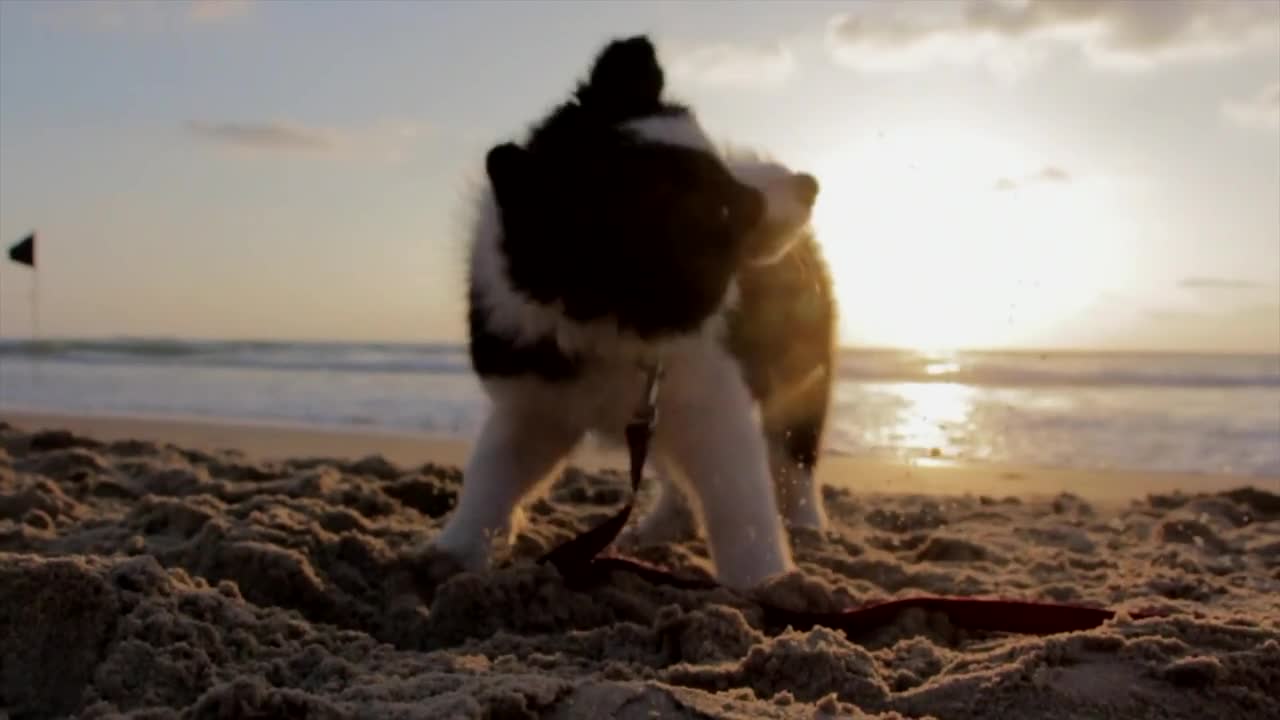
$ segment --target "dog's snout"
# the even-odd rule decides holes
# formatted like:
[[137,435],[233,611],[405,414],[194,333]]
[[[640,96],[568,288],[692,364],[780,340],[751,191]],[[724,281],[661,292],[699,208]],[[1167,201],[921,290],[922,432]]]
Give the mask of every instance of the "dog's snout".
[[819,184],[815,177],[806,173],[798,173],[792,176],[791,181],[793,191],[798,198],[807,206],[811,206],[816,199],[819,189]]

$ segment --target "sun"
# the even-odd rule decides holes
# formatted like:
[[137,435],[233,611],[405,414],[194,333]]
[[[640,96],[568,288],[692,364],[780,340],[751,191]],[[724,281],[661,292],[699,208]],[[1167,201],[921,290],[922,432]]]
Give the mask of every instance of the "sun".
[[918,129],[870,137],[823,156],[815,169],[822,186],[813,221],[831,266],[841,307],[842,337],[855,343],[924,349],[995,348],[1036,342],[1093,300],[1116,268],[1111,252],[1117,230],[1097,194],[1023,150],[991,134]]

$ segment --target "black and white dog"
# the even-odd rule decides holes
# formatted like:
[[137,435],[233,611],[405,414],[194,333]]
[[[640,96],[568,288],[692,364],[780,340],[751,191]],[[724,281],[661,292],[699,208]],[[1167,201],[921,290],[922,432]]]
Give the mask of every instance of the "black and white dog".
[[718,579],[729,587],[748,588],[792,567],[790,547],[778,510],[795,526],[821,527],[824,521],[819,489],[813,477],[831,386],[834,310],[830,281],[808,224],[818,185],[814,178],[759,158],[721,153],[703,131],[691,109],[663,100],[663,72],[647,37],[635,37],[607,44],[574,94],[533,128],[524,144],[499,144],[485,156],[489,187],[481,195],[469,261],[470,359],[493,404],[467,465],[458,505],[432,546],[466,570],[486,568],[494,539],[508,540],[520,521],[518,506],[540,483],[557,475],[565,458],[588,431],[617,440],[644,393],[640,365],[660,358],[665,368],[652,454],[666,488],[656,508],[631,534],[632,542],[662,541],[683,533],[684,487],[705,532]]

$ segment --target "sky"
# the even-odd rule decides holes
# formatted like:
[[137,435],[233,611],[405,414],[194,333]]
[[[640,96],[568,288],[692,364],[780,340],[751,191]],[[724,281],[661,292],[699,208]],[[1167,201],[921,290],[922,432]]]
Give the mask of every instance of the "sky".
[[[690,103],[718,141],[759,149],[822,183],[814,224],[837,281],[842,342],[849,345],[1280,352],[1280,3],[1262,0],[1208,2],[1064,0],[861,2],[270,2],[248,0],[39,2],[0,0],[0,243],[39,231],[40,335],[434,342],[464,339],[466,231],[487,148],[514,138],[570,91],[610,38],[647,32],[659,48],[672,96]],[[0,262],[0,337],[29,336],[32,272]]]

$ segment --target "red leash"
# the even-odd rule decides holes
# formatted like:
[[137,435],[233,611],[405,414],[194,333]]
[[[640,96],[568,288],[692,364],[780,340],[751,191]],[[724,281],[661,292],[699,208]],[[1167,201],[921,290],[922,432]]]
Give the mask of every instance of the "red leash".
[[[820,626],[837,629],[850,636],[890,624],[903,610],[916,609],[944,614],[953,626],[965,629],[1040,635],[1070,632],[1094,628],[1115,617],[1115,611],[1091,607],[1010,600],[936,596],[919,596],[900,599],[829,613],[792,610],[760,602],[767,623],[779,627],[789,625],[799,630]],[[625,429],[630,458],[631,499],[618,511],[599,525],[569,540],[542,556],[538,562],[554,564],[570,587],[583,588],[602,582],[614,571],[630,572],[652,583],[690,589],[711,589],[718,586],[712,582],[679,576],[666,570],[634,559],[611,555],[600,556],[623,530],[632,512],[635,498],[640,486],[649,443],[657,421],[656,400],[661,368],[655,364],[646,369],[645,401]],[[1136,620],[1154,616],[1150,614],[1131,614]]]

